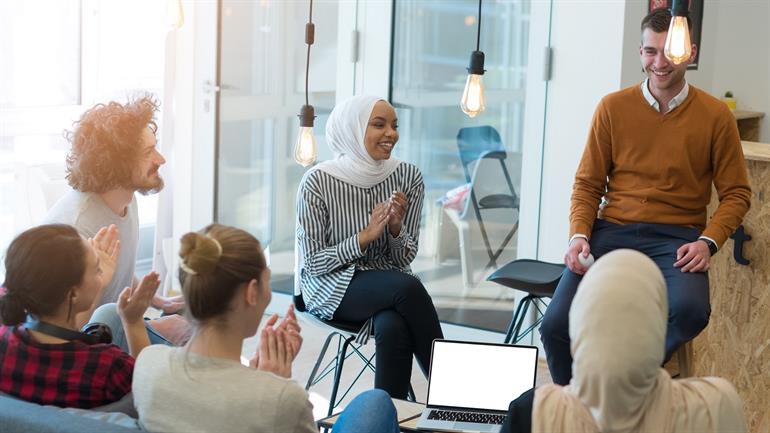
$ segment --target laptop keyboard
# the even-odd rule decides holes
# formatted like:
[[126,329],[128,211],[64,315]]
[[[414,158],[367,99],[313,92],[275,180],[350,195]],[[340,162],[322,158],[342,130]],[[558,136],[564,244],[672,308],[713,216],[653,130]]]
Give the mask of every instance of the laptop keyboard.
[[461,411],[441,410],[431,410],[428,416],[428,420],[452,421],[467,422],[487,424],[502,424],[506,415],[485,413]]

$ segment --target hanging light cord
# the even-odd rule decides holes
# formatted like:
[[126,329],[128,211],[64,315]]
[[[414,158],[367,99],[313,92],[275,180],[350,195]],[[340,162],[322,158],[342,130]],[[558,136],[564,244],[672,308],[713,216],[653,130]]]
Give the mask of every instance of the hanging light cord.
[[480,39],[481,19],[481,12],[482,0],[479,0],[478,5],[478,13],[477,34],[477,40],[476,51],[479,51],[480,45]]
[[305,105],[309,105],[308,89],[309,73],[310,54],[311,46],[314,41],[314,26],[312,21],[313,1],[314,0],[310,0],[309,13],[309,17],[307,27],[306,25],[305,41],[307,45],[306,67],[305,80]]

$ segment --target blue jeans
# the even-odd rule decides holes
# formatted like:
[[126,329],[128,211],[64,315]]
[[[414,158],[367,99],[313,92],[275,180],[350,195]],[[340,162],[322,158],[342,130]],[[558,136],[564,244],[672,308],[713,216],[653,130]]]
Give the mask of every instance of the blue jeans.
[[398,433],[399,429],[395,408],[388,393],[378,389],[374,389],[362,393],[350,402],[333,426],[332,433]]
[[[678,248],[697,239],[701,232],[694,228],[673,225],[640,223],[620,225],[596,219],[590,241],[591,252],[597,260],[604,254],[619,248],[627,248],[639,251],[651,258],[662,272],[666,283],[669,308],[667,333],[665,343],[665,360],[669,359],[680,346],[698,335],[708,324],[710,313],[708,273],[704,272],[683,272],[673,266]],[[566,268],[544,316],[540,331],[551,376],[555,384],[568,385],[572,375],[568,316],[570,307],[582,277]]]
[[[124,352],[129,353],[128,345],[125,333],[117,309],[116,303],[109,303],[101,306],[96,309],[90,318],[89,323],[102,323],[108,326],[112,332],[112,343],[120,347]],[[162,344],[172,346],[172,344],[151,327],[148,320],[144,322],[149,336],[150,344]]]

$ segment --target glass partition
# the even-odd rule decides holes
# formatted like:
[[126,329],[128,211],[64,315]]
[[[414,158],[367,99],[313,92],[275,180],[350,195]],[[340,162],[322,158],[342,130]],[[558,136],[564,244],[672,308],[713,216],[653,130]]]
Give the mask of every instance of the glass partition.
[[484,281],[492,271],[517,257],[517,243],[526,94],[530,12],[529,0],[483,2],[480,48],[485,54],[486,111],[471,119],[462,112],[459,105],[466,78],[470,54],[476,47],[478,2],[474,1],[441,2],[429,0],[395,1],[392,78],[392,101],[398,112],[401,138],[396,151],[397,156],[419,166],[424,174],[426,192],[420,240],[420,252],[413,266],[432,296],[442,320],[498,330],[510,320],[512,290]]
[[[295,200],[297,188],[306,169],[293,161],[293,147],[299,127],[297,115],[304,102],[305,45],[304,28],[308,18],[307,2],[262,1],[250,2],[223,0],[221,4],[220,69],[220,91],[217,149],[216,220],[220,223],[236,226],[252,233],[268,248],[272,271],[273,289],[286,292],[293,290]],[[314,1],[313,21],[316,25],[315,41],[311,53],[309,99],[316,112],[314,129],[319,149],[319,161],[328,158],[324,137],[325,122],[335,103],[337,64],[337,45],[339,2],[335,0]]]

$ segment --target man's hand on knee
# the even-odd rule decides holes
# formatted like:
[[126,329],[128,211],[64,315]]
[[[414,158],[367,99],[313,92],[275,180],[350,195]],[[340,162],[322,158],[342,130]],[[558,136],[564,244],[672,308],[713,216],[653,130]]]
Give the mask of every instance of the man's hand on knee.
[[677,251],[677,260],[674,264],[675,267],[680,268],[682,272],[704,272],[708,271],[710,264],[710,260],[711,254],[708,246],[706,242],[702,240],[699,240],[682,245]]
[[578,255],[582,255],[587,258],[590,253],[590,246],[587,240],[581,237],[575,237],[570,243],[564,258],[566,266],[573,272],[580,275],[584,275],[588,268],[579,261]]

